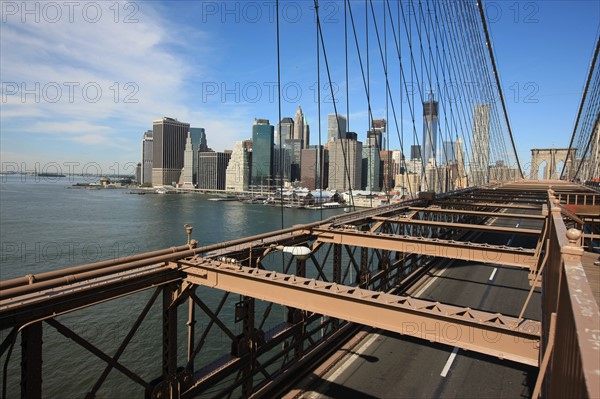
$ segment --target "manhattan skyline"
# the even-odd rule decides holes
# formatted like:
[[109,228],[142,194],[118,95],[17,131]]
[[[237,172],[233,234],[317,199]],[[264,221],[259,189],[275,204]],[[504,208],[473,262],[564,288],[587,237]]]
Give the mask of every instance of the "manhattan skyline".
[[[251,138],[251,122],[255,117],[278,121],[277,78],[274,18],[266,5],[259,18],[253,18],[244,3],[230,3],[230,9],[225,9],[224,3],[162,2],[129,3],[121,2],[118,15],[102,2],[101,18],[95,23],[89,23],[91,16],[76,8],[71,23],[66,9],[58,21],[51,22],[41,6],[38,17],[3,7],[1,30],[3,89],[0,141],[2,162],[23,162],[32,170],[35,162],[96,162],[106,169],[115,163],[139,162],[139,134],[151,128],[148,122],[166,114],[204,128],[212,147],[217,151],[233,148],[235,142]],[[518,152],[526,170],[530,149],[539,145],[567,147],[600,20],[599,3],[558,1],[549,3],[521,3],[511,9],[511,3],[490,3],[487,9],[490,29]],[[318,144],[314,20],[310,3],[282,2],[281,38],[282,42],[282,90],[281,117],[293,117],[299,104],[311,126],[311,144]],[[339,113],[345,115],[345,83],[343,71],[343,3],[329,2],[322,5],[324,36],[332,65],[332,79]],[[364,143],[369,124],[362,85],[353,69],[348,89],[351,95],[348,131],[355,131]],[[384,89],[380,78],[373,78],[371,90],[380,94],[372,98],[373,116],[386,118]],[[327,114],[334,112],[327,88],[322,86],[321,143],[327,142]],[[401,148],[391,125],[389,149]],[[356,18],[364,17],[364,8],[355,7]],[[382,67],[373,61],[373,77]],[[292,15],[295,6],[301,11],[297,18]],[[403,123],[408,130],[409,119],[405,113]],[[207,8],[206,4],[216,4],[216,10]],[[11,95],[15,83],[20,91]],[[410,146],[405,143],[404,152],[410,152]],[[103,94],[93,96],[98,87]],[[372,60],[377,58],[374,44]],[[230,62],[233,56],[242,62]]]

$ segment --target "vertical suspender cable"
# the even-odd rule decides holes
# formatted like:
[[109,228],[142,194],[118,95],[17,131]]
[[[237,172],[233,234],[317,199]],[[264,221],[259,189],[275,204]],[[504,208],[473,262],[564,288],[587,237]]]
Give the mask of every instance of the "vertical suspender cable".
[[515,156],[519,173],[522,179],[524,178],[523,172],[520,163],[519,158],[514,140],[505,102],[498,72],[493,52],[492,45],[486,21],[482,0],[478,0],[477,2],[486,40],[495,79],[498,87],[498,91],[509,135]]
[[[574,127],[573,132],[569,146],[567,156],[563,165],[560,176],[560,179],[563,179],[564,174],[566,166],[572,151],[571,152],[572,148],[579,124],[580,119],[586,99],[591,79],[594,71],[594,67],[596,63],[598,56],[600,48],[600,36],[597,42],[586,82],[585,84],[581,102],[579,108]],[[576,160],[575,159],[571,161],[574,167]]]
[[[320,162],[321,166],[318,176],[319,183],[320,205],[320,219],[323,220],[323,198],[324,174],[325,160],[324,158],[325,152],[324,148],[321,148],[322,144],[321,137],[321,95],[320,88],[321,90],[320,77],[320,56],[319,33],[319,28],[317,23],[315,24],[316,30],[316,41],[317,75],[317,99],[318,121],[319,149],[318,147],[317,153],[316,162]],[[315,12],[318,17],[318,3],[315,3]]]

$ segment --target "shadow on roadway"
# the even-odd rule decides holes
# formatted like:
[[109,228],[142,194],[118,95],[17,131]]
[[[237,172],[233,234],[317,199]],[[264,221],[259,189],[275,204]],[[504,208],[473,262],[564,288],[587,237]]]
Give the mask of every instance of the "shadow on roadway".
[[315,380],[314,386],[311,391],[319,393],[325,397],[332,398],[341,398],[364,399],[380,399],[379,397],[371,395],[343,385],[334,382],[330,382],[326,380],[320,378]]
[[376,356],[361,354],[351,350],[345,349],[340,350],[347,353],[350,355],[355,355],[366,361],[370,363],[375,363],[379,362],[379,358]]

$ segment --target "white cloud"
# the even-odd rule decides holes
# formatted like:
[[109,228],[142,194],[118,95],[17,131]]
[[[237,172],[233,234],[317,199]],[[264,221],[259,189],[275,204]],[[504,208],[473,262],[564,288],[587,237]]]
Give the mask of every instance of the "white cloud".
[[[186,83],[193,71],[186,57],[180,50],[202,52],[207,60],[212,50],[205,45],[206,34],[196,30],[192,32],[167,19],[171,15],[154,9],[161,5],[154,3],[133,3],[139,8],[133,17],[137,19],[138,23],[122,23],[123,18],[133,10],[125,10],[125,2],[119,3],[120,11],[119,22],[115,23],[114,2],[92,2],[102,7],[102,16],[97,23],[88,23],[79,9],[73,13],[73,22],[69,22],[68,9],[61,3],[55,3],[62,7],[62,17],[55,23],[49,23],[42,11],[39,24],[29,14],[25,23],[21,22],[21,14],[1,16],[7,20],[1,24],[0,38],[2,49],[0,64],[2,71],[2,127],[0,134],[3,143],[10,142],[10,156],[28,157],[27,142],[34,136],[40,137],[50,134],[74,143],[73,152],[81,145],[95,145],[99,151],[115,142],[126,143],[136,142],[143,131],[151,127],[151,121],[164,115],[178,116],[183,120],[190,115],[189,94],[186,90]],[[193,74],[203,74],[206,67],[194,63]],[[130,151],[137,156],[138,149],[136,144]]]

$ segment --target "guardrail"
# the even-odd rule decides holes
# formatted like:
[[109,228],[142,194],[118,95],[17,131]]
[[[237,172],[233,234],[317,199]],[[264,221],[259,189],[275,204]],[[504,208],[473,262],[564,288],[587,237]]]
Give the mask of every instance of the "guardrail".
[[574,229],[567,229],[563,220],[558,199],[549,191],[550,222],[547,264],[544,272],[542,305],[543,309],[543,324],[540,370],[533,396],[558,397],[596,398],[600,396],[600,312],[582,264],[584,250],[581,244],[581,231]]
[[558,198],[561,202],[568,205],[594,205],[592,206],[600,205],[600,193],[588,193],[558,193]]

